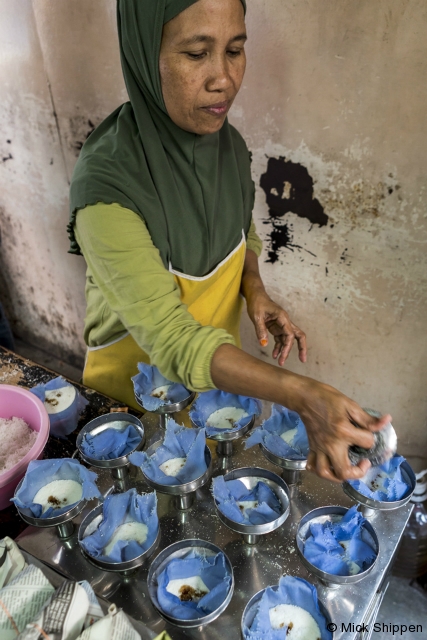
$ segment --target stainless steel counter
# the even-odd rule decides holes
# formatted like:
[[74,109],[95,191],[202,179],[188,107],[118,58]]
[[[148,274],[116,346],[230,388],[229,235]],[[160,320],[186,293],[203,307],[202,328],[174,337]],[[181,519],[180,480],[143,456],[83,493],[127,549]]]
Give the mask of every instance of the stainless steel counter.
[[[360,637],[356,627],[369,620],[378,605],[388,569],[412,508],[411,503],[395,511],[377,512],[370,520],[378,535],[380,547],[380,556],[375,568],[363,581],[351,586],[342,586],[332,590],[325,587],[306,571],[298,559],[295,547],[295,532],[301,517],[314,508],[327,505],[352,506],[352,502],[343,492],[341,487],[303,471],[301,484],[291,487],[291,512],[289,518],[279,529],[263,537],[257,546],[246,545],[239,534],[232,532],[219,521],[208,486],[198,490],[195,504],[187,511],[178,511],[173,497],[158,494],[158,506],[161,534],[160,551],[173,542],[188,538],[201,538],[212,542],[221,547],[228,556],[234,569],[235,589],[230,605],[216,621],[202,628],[182,630],[165,623],[152,606],[148,596],[146,583],[148,567],[143,567],[134,576],[126,577],[102,571],[89,564],[80,552],[76,532],[66,541],[58,539],[55,530],[28,528],[16,540],[23,549],[65,576],[78,580],[88,579],[98,595],[113,602],[134,618],[140,620],[157,633],[167,629],[173,640],[192,638],[200,640],[239,639],[241,616],[247,601],[259,590],[277,583],[282,574],[303,577],[317,586],[319,597],[330,614],[331,621],[337,625],[334,640],[352,640]],[[238,467],[257,466],[279,472],[280,470],[265,459],[257,446],[244,452],[242,440],[235,444],[235,454],[229,459],[219,459],[214,453],[215,475]],[[147,413],[142,419],[147,435],[147,446],[159,436],[155,434],[158,418]],[[127,488],[135,485],[140,492],[149,490],[139,470],[133,467]],[[114,482],[108,472],[99,473],[99,487],[104,493]],[[188,416],[183,412],[176,417],[188,424]],[[78,524],[88,509],[74,521]],[[210,442],[212,453],[216,445]]]

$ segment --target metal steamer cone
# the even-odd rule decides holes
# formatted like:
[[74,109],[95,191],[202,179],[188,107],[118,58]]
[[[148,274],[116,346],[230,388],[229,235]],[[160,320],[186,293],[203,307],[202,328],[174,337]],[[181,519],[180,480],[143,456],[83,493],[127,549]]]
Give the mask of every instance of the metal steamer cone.
[[[391,423],[388,423],[381,431],[373,432],[374,440],[374,445],[369,449],[364,448],[356,445],[349,447],[348,453],[350,461],[354,465],[358,464],[363,459],[367,459],[371,461],[372,466],[378,466],[384,463],[392,457],[397,452],[397,435]],[[382,414],[374,409],[364,408],[364,411],[373,417],[380,418]]]

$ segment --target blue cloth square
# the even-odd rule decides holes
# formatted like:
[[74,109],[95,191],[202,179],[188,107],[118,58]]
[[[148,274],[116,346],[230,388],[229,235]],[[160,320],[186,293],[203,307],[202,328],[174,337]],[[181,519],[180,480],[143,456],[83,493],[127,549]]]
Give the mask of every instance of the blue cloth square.
[[[81,540],[81,545],[89,555],[102,561],[111,562],[125,562],[139,556],[150,548],[155,541],[158,533],[159,525],[157,510],[157,498],[155,492],[139,495],[134,487],[125,493],[108,495],[103,504],[103,519],[95,532]],[[141,544],[134,540],[120,540],[116,542],[108,556],[104,554],[104,549],[110,541],[118,527],[129,522],[137,522],[145,524],[148,529],[147,539]]]
[[128,425],[124,430],[120,430],[113,427],[108,428],[95,435],[89,432],[86,432],[81,442],[81,449],[86,456],[98,460],[112,460],[126,455],[135,449],[141,441],[141,436],[132,423]]
[[[370,468],[364,477],[359,480],[348,480],[349,484],[360,493],[369,498],[379,501],[397,501],[405,497],[411,489],[402,476],[401,465],[406,459],[401,456],[395,456],[380,466]],[[378,484],[377,475],[386,473],[389,477],[381,482],[383,489]]]
[[[232,577],[228,571],[224,554],[220,553],[211,556],[203,555],[191,550],[185,557],[172,559],[158,577],[157,599],[162,610],[169,615],[181,620],[194,620],[205,616],[216,610],[225,601],[231,586]],[[189,601],[181,601],[180,598],[168,592],[166,588],[170,580],[187,578],[199,575],[210,591],[197,602]]]
[[[181,384],[172,382],[163,376],[157,368],[143,363],[138,363],[138,369],[140,373],[132,378],[135,395],[146,410],[153,412],[158,410],[161,406],[180,402],[189,396],[191,392]],[[166,399],[157,398],[151,395],[152,391],[157,388],[166,385],[171,385],[168,391]]]
[[[311,523],[310,528],[310,533],[307,537],[304,544],[304,556],[316,567],[330,574],[345,576],[352,575],[349,564],[353,562],[360,567],[360,572],[365,571],[375,559],[377,554],[370,539],[364,530],[365,519],[355,505],[345,514],[339,522]],[[348,541],[347,550],[339,543]]]
[[[257,444],[261,444],[275,455],[284,459],[289,459],[302,460],[307,458],[309,450],[309,446],[308,439],[305,427],[298,413],[288,410],[287,408],[277,404],[273,404],[270,418],[269,418],[249,436],[245,442],[245,449],[249,448]],[[284,441],[281,435],[285,432],[296,428],[296,432],[291,445]]]
[[[134,452],[129,457],[130,462],[136,466],[140,467],[145,475],[152,480],[160,484],[169,485],[185,484],[198,478],[207,471],[205,456],[206,437],[204,429],[190,429],[179,425],[172,419],[168,421],[164,440],[152,456],[148,456],[146,452]],[[176,476],[168,476],[159,468],[163,463],[174,458],[186,458],[186,462]]]
[[46,391],[53,391],[68,386],[75,387],[76,393],[74,400],[70,406],[61,412],[53,414],[49,414],[50,426],[50,433],[57,437],[64,438],[76,429],[78,422],[80,416],[88,402],[80,393],[77,388],[72,385],[61,376],[51,380],[45,384],[39,384],[29,390],[40,399],[44,404],[46,397]]
[[[218,509],[227,517],[235,522],[250,525],[264,524],[275,520],[281,515],[282,511],[281,503],[275,494],[266,483],[259,481],[253,489],[249,489],[238,479],[235,480],[225,481],[223,476],[218,476],[213,479],[212,486],[213,495],[218,504]],[[258,501],[258,506],[243,513],[238,503],[240,501]]]
[[[235,394],[228,393],[218,390],[212,390],[199,394],[189,413],[191,419],[195,425],[202,428],[206,428],[207,437],[226,432],[235,431],[239,429],[248,423],[254,415],[259,416],[262,410],[262,405],[260,401],[253,398]],[[220,429],[207,425],[206,423],[211,414],[220,409],[231,407],[242,409],[249,415],[242,418],[231,429]]]
[[33,502],[33,498],[42,487],[53,481],[60,480],[73,480],[82,485],[83,494],[81,499],[101,498],[101,495],[95,483],[97,474],[88,470],[76,460],[68,458],[61,459],[51,459],[31,461],[29,464],[21,486],[17,494],[12,500],[20,509],[29,509],[33,517],[46,519],[44,518],[56,517],[71,509],[73,505],[69,505],[60,509],[55,509],[51,507],[42,514],[42,505]]
[[332,640],[332,634],[327,628],[327,623],[319,608],[316,588],[305,580],[290,576],[281,576],[278,587],[267,587],[257,605],[257,609],[252,622],[248,621],[251,627],[243,626],[243,632],[244,640],[286,640],[288,633],[287,625],[280,629],[273,629],[270,623],[269,610],[281,604],[288,604],[300,607],[305,610],[314,618],[321,632],[321,640]]

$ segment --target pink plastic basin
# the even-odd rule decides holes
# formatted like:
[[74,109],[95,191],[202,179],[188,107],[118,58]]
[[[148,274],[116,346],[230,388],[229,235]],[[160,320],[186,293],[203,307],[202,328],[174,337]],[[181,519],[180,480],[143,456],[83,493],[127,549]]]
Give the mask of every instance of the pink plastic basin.
[[43,457],[43,451],[49,436],[49,419],[48,414],[42,402],[28,390],[13,385],[0,384],[0,417],[8,419],[12,417],[22,418],[38,435],[35,443],[25,456],[9,470],[0,474],[0,510],[4,509],[11,505],[10,499],[13,495],[17,485],[26,472],[29,462]]

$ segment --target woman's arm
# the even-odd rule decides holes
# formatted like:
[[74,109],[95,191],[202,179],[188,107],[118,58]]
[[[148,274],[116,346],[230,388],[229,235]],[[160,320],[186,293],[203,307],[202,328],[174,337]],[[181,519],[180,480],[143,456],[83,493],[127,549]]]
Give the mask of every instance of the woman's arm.
[[[387,415],[379,422],[372,418],[355,403],[334,388],[311,379],[270,365],[254,358],[230,345],[224,345],[215,352],[212,364],[212,377],[215,385],[224,390],[241,389],[233,392],[249,395],[281,404],[299,413],[307,429],[310,447],[308,466],[320,476],[335,481],[360,477],[365,473],[369,465],[365,460],[356,468],[351,465],[348,456],[348,447],[355,444],[369,448],[373,445],[373,435],[368,431],[382,428],[391,417]],[[265,290],[259,271],[258,257],[254,251],[247,249],[242,279],[241,291],[246,299],[248,314],[254,325],[259,342],[263,346],[268,345],[268,331],[274,336],[273,358],[278,358],[278,365],[283,365],[296,339],[301,363],[306,361],[306,338],[304,332],[292,323],[287,313],[269,297]],[[354,423],[364,429],[355,428]]]
[[[350,416],[360,426],[373,430],[382,426],[388,418],[377,420],[367,415],[360,407],[331,387],[258,360],[234,346],[233,338],[224,330],[199,325],[181,302],[178,288],[172,275],[165,268],[143,221],[134,213],[117,205],[106,205],[101,213],[95,205],[78,212],[76,230],[80,246],[96,283],[110,306],[139,345],[149,354],[152,361],[169,379],[182,382],[190,389],[201,391],[216,387],[225,391],[251,396],[285,405],[299,413],[307,427],[311,450],[309,460],[313,471],[329,479],[352,478],[363,476],[363,467],[350,467],[347,453],[348,444],[372,445],[372,434],[356,429],[349,421]],[[335,473],[328,468],[332,459]]]
[[[232,345],[221,345],[214,353],[211,366],[212,379],[216,387],[225,391],[255,397],[283,405],[297,412],[301,417],[306,427],[310,446],[310,451],[307,468],[327,479],[336,481],[362,477],[370,465],[369,461],[363,461],[357,466],[351,466],[348,456],[348,447],[354,445],[369,448],[373,445],[373,435],[369,432],[381,429],[392,418],[387,415],[378,420],[370,416],[357,404],[332,387],[259,360]],[[362,428],[355,428],[354,423]]]

